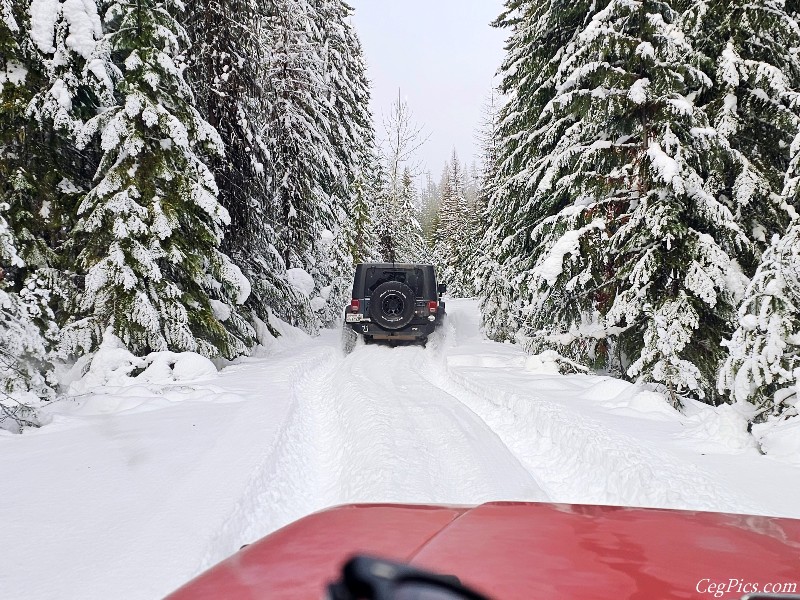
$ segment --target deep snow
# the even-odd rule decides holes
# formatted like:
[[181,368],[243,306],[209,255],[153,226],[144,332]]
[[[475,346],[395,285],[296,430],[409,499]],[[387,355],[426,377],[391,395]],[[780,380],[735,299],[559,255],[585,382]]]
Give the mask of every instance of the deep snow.
[[76,398],[50,406],[51,424],[18,437],[1,431],[0,496],[0,596],[12,598],[158,598],[245,544],[315,510],[346,502],[476,503],[491,500],[541,500],[668,507],[800,517],[800,461],[789,451],[784,459],[760,455],[736,408],[689,404],[683,415],[672,410],[660,395],[608,377],[557,374],[553,363],[523,354],[517,346],[484,341],[479,334],[477,306],[471,301],[449,301],[447,326],[425,347],[359,346],[346,358],[339,350],[339,332],[329,330],[313,340],[293,330],[257,357],[238,361],[216,374],[190,357],[165,353],[150,361],[150,375],[131,378],[116,370],[111,378],[96,372],[75,384]]

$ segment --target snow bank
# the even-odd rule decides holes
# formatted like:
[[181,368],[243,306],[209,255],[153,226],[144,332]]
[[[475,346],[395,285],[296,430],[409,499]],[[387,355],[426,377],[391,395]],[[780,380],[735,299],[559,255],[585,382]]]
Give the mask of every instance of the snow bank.
[[781,421],[755,425],[752,432],[758,440],[761,447],[768,457],[786,462],[800,467],[800,417],[794,417]]
[[741,406],[724,404],[718,407],[714,407],[694,401],[687,401],[684,410],[686,415],[683,420],[685,428],[682,438],[693,441],[696,448],[709,452],[716,452],[727,451],[733,454],[756,448],[755,439],[748,432],[749,411],[743,411]]
[[[713,407],[698,402],[688,403],[683,414],[671,408],[662,394],[613,378],[582,375],[559,375],[542,370],[524,371],[518,367],[522,350],[518,347],[485,341],[479,334],[479,317],[465,302],[451,301],[447,303],[449,324],[444,341],[433,338],[428,350],[433,358],[429,377],[458,398],[483,419],[532,473],[553,501],[638,506],[790,516],[800,516],[794,499],[800,492],[800,477],[789,461],[770,461],[760,454],[747,430],[748,413],[731,406]],[[790,430],[775,439],[773,450],[785,456],[793,451]],[[480,368],[471,367],[469,356],[481,355]]]
[[179,382],[187,382],[215,377],[218,373],[214,364],[207,358],[195,353],[154,352],[142,358],[133,355],[119,338],[107,331],[99,349],[93,356],[86,372],[81,378],[69,384],[69,395],[82,395],[110,387],[123,387],[146,383],[161,384]]
[[[276,316],[270,311],[268,317],[268,324],[257,317],[253,317],[257,337],[260,347],[253,352],[253,357],[262,358],[282,352],[311,341],[312,337],[302,330],[287,323]],[[277,338],[272,332],[278,333]],[[233,362],[240,362],[244,358]]]

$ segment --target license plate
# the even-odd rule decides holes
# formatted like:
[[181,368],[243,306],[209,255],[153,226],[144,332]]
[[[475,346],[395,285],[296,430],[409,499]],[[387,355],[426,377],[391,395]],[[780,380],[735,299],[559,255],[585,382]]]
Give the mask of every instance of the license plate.
[[355,323],[363,321],[364,316],[361,314],[355,313],[353,314],[347,314],[346,317],[346,322],[349,323]]

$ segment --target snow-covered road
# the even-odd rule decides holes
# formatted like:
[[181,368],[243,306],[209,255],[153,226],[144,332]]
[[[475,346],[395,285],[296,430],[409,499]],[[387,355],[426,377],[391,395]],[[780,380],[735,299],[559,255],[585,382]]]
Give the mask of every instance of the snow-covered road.
[[338,332],[330,331],[313,340],[291,332],[264,357],[244,359],[206,380],[159,382],[126,381],[52,407],[53,423],[19,437],[0,433],[0,479],[4,487],[0,499],[0,587],[3,596],[34,598],[157,598],[246,543],[314,510],[346,502],[478,503],[491,500],[543,500],[729,511],[800,517],[800,465],[761,456],[742,427],[743,419],[731,407],[713,408],[692,403],[679,415],[658,395],[608,377],[554,375],[552,366],[511,346],[482,340],[474,301],[449,301],[447,325],[424,347],[359,346],[347,357],[340,352]]

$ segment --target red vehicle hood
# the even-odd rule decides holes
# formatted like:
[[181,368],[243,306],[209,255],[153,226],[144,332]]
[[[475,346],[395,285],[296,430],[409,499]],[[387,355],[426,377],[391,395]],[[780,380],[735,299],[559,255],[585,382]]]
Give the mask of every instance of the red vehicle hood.
[[800,592],[800,520],[741,515],[618,507],[527,503],[495,503],[472,507],[388,505],[355,505],[333,508],[304,518],[243,549],[171,595],[170,600],[214,598],[320,600],[326,583],[336,578],[343,562],[354,553],[375,555],[458,576],[465,583],[498,600],[560,599],[565,600],[704,598],[734,598],[778,584],[796,585]]

